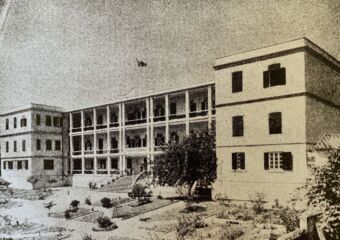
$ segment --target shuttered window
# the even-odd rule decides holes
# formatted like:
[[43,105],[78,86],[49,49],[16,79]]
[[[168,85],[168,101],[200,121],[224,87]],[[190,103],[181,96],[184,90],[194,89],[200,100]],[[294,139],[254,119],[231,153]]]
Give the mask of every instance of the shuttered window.
[[235,116],[233,117],[232,118],[232,132],[233,130],[232,134],[234,137],[237,136],[242,136],[244,135],[244,131],[243,116]]
[[283,85],[287,84],[286,83],[286,69],[280,67],[280,64],[273,64],[268,66],[268,70],[263,72],[263,87],[266,88],[274,86]]
[[267,170],[271,170],[280,169],[288,171],[292,171],[293,169],[293,156],[291,152],[267,152],[265,153],[264,154],[264,169]]
[[232,170],[244,170],[245,168],[245,153],[243,152],[234,152],[236,153],[232,153]]
[[176,107],[176,103],[172,102],[174,103],[170,103],[170,115],[174,115],[177,113],[176,109],[177,111]]
[[281,112],[272,112],[274,113],[269,113],[269,134],[281,134],[282,132],[282,116]]
[[242,71],[236,71],[238,72],[233,72],[232,75],[232,93],[241,92],[243,88],[243,82],[242,82],[243,80]]
[[45,159],[44,162],[44,170],[53,170],[54,168],[54,160],[52,159],[53,160],[47,159],[49,160]]

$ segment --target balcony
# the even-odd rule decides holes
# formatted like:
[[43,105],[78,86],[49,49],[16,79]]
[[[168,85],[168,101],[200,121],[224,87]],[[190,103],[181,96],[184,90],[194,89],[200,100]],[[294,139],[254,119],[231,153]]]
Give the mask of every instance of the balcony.
[[132,125],[141,124],[145,124],[146,122],[146,118],[142,118],[144,119],[140,119],[128,120],[124,123],[127,125]]
[[164,116],[155,116],[153,119],[154,122],[159,122],[167,120],[166,119],[166,117]]
[[72,128],[72,132],[80,132],[82,130],[81,127],[76,127],[78,128]]
[[85,169],[84,172],[84,174],[94,174],[94,170],[89,170]]
[[101,125],[98,125],[97,124],[96,129],[106,129],[107,128],[107,124],[99,124]]
[[82,170],[78,170],[74,169],[72,172],[72,174],[82,174]]
[[79,150],[75,151],[74,152],[73,150],[72,155],[81,155],[81,150],[77,151]]
[[84,131],[89,131],[94,130],[94,126],[92,125],[90,126],[84,126],[84,130],[83,128]]
[[119,127],[119,122],[112,122],[109,124],[110,128]]
[[108,150],[104,149],[100,149],[95,152],[100,155],[101,154],[107,154],[108,152]]
[[126,152],[132,153],[136,153],[140,152],[147,151],[147,147],[136,147],[130,148],[126,147]]
[[169,120],[180,119],[182,119],[186,117],[186,115],[184,114],[173,114],[169,115]]
[[165,145],[159,145],[161,146],[156,146],[154,147],[154,151],[159,152],[164,150]]
[[208,110],[201,110],[203,111],[190,112],[189,114],[190,118],[196,117],[207,116],[208,112]]
[[110,152],[112,154],[119,153],[119,149],[111,149]]
[[85,150],[84,153],[84,155],[93,155],[94,153],[94,151],[92,150]]

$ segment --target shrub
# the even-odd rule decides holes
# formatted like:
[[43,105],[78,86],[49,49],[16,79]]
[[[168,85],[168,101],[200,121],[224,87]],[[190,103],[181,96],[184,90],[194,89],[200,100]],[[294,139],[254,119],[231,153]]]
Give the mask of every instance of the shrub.
[[230,204],[231,200],[226,196],[222,196],[222,194],[217,194],[215,197],[216,201],[221,205],[228,207]]
[[58,181],[56,179],[52,178],[48,180],[48,183],[53,184],[51,183],[56,183]]
[[244,231],[238,226],[228,224],[221,228],[223,229],[219,238],[221,240],[235,240],[237,239],[244,234]]
[[140,184],[135,184],[133,187],[132,191],[129,195],[132,199],[137,198],[139,204],[145,204],[151,202],[150,199],[151,195],[146,192],[146,189],[147,187]]
[[103,207],[107,208],[111,208],[113,206],[111,201],[112,200],[106,197],[105,197],[100,200]]
[[101,228],[105,228],[111,226],[113,223],[109,217],[103,216],[105,217],[99,217],[97,218],[98,226]]
[[69,204],[71,205],[73,209],[77,209],[79,206],[80,202],[78,200],[74,200]]
[[229,217],[229,212],[225,210],[221,210],[223,211],[218,212],[216,216],[218,218],[224,219],[228,219]]
[[82,240],[96,240],[93,238],[91,237],[93,236],[86,234],[82,237]]
[[92,182],[88,182],[88,186],[90,190],[90,192],[93,188],[93,183]]
[[261,213],[264,209],[265,197],[264,193],[256,192],[255,193],[255,194],[251,196],[250,197],[250,201],[252,204],[252,208],[256,214],[257,214]]
[[292,209],[286,208],[282,208],[279,212],[279,216],[282,221],[283,224],[286,228],[287,232],[291,232],[299,228],[299,217],[298,212]]
[[89,205],[93,204],[92,203],[89,197],[88,196],[85,200],[85,204]]
[[198,212],[202,212],[206,210],[206,208],[201,206],[195,205],[194,206],[193,201],[187,200],[185,203],[185,208],[180,212],[187,213]]
[[187,239],[188,237],[193,235],[196,229],[207,227],[207,224],[204,223],[202,219],[202,216],[198,215],[183,215],[178,217],[178,225],[176,226],[177,238],[177,239],[182,240]]
[[32,183],[30,184],[35,184],[39,181],[37,177],[33,176],[31,176],[27,178],[27,182]]
[[65,219],[67,219],[71,218],[71,211],[68,209],[64,211],[64,215]]
[[0,186],[4,186],[8,188],[8,187],[11,183],[1,178],[0,179]]

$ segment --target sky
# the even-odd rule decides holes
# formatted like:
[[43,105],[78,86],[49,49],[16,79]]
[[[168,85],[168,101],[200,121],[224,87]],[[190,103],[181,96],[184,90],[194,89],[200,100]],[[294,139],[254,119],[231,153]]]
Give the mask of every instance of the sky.
[[[67,111],[84,107],[93,106],[142,95],[214,81],[214,71],[212,67],[216,58],[306,36],[339,60],[340,58],[340,0],[249,0],[245,1],[237,0],[100,0],[12,0],[0,36],[0,110],[32,103],[36,103],[59,106]],[[137,67],[136,58],[148,63],[147,67]]]

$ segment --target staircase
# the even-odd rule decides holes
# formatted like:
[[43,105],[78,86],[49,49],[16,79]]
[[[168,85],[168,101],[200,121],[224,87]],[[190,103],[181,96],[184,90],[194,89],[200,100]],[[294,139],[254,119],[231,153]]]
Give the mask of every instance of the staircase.
[[107,192],[126,193],[132,190],[133,177],[132,176],[123,176],[121,177],[115,181],[109,184],[105,184],[104,187],[97,189],[96,190],[96,191],[103,192]]

